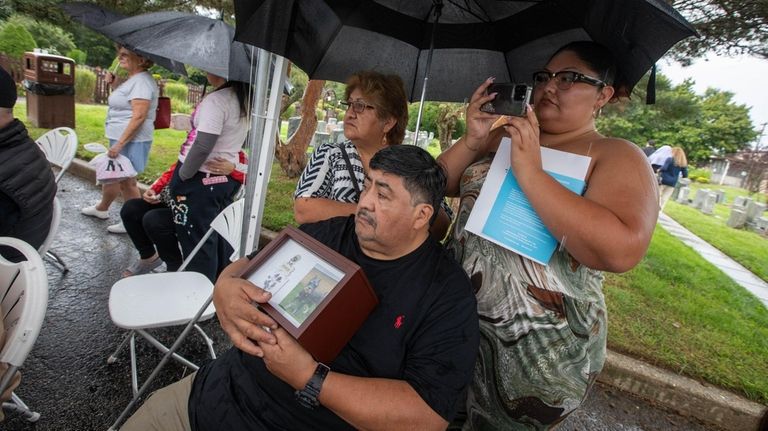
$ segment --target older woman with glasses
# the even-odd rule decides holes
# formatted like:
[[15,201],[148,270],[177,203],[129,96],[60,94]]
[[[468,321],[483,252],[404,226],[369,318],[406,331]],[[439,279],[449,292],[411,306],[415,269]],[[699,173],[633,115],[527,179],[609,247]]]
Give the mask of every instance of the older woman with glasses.
[[[298,182],[294,196],[294,215],[297,223],[309,223],[339,216],[354,214],[371,157],[379,150],[389,145],[402,144],[408,120],[407,100],[402,81],[397,75],[387,75],[371,71],[361,71],[349,78],[345,92],[345,101],[341,104],[347,108],[344,118],[344,135],[348,140],[342,144],[326,143],[316,148]],[[432,229],[434,234],[442,238],[447,230],[449,219],[444,208],[440,213]]]
[[[494,79],[489,79],[474,92],[467,110],[467,131],[464,137],[439,157],[448,175],[448,194],[461,196],[460,208],[447,242],[475,285],[480,317],[481,345],[467,407],[467,426],[473,429],[547,429],[561,421],[581,404],[604,363],[606,351],[606,310],[602,288],[602,271],[623,272],[635,267],[647,250],[656,221],[658,204],[654,176],[642,151],[630,141],[602,136],[596,129],[595,120],[602,107],[614,97],[614,77],[618,76],[612,55],[606,48],[592,42],[575,42],[557,50],[543,70],[534,74],[533,108],[529,108],[525,117],[506,117],[502,127],[491,130],[498,116],[479,111],[479,107],[496,96],[485,92]],[[538,263],[466,231],[464,226],[475,202],[501,138],[511,137],[511,166],[521,189],[549,232],[561,242],[547,266]],[[592,157],[584,195],[573,194],[542,169],[541,147]]]

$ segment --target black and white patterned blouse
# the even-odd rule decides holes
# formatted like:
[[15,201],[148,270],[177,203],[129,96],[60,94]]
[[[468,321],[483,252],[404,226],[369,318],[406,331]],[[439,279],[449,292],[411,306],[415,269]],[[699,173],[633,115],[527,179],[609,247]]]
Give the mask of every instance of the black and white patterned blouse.
[[350,171],[341,152],[343,147],[348,156],[359,187],[362,187],[365,179],[363,164],[354,144],[349,141],[340,144],[332,143],[325,143],[316,148],[306,166],[297,184],[294,198],[302,197],[325,198],[347,203],[358,203],[359,197],[350,176]]
[[[325,143],[316,148],[306,166],[297,184],[294,198],[304,197],[315,198],[325,198],[347,203],[356,203],[360,200],[350,176],[350,171],[342,154],[342,146],[346,151],[359,186],[362,188],[365,180],[364,168],[360,156],[352,142],[347,141],[339,144],[333,143]],[[453,212],[444,199],[441,205],[450,219],[453,217]]]

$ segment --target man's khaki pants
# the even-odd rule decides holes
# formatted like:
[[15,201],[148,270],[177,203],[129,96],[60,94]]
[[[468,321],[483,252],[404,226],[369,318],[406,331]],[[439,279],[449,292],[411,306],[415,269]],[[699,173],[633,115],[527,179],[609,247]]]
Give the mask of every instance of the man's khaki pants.
[[188,412],[188,402],[195,374],[195,372],[179,381],[156,391],[144,403],[141,408],[120,427],[120,431],[191,431]]

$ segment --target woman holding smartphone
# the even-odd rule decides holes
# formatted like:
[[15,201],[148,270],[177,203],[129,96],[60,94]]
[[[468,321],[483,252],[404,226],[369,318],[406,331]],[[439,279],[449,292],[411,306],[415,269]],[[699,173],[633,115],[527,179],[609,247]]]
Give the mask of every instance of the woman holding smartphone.
[[[658,205],[655,178],[643,152],[630,141],[602,136],[594,124],[600,109],[614,97],[614,81],[619,74],[609,50],[593,42],[576,42],[562,47],[539,72],[534,73],[533,107],[528,109],[524,117],[506,117],[501,128],[490,129],[499,116],[478,109],[497,95],[485,93],[494,79],[489,79],[476,90],[467,109],[467,134],[438,158],[448,177],[447,194],[461,197],[460,207],[447,244],[469,275],[477,295],[481,334],[480,351],[466,409],[470,429],[547,429],[560,422],[583,402],[589,389],[603,366],[606,353],[606,308],[602,290],[602,271],[623,272],[635,266],[646,253],[656,221]],[[465,224],[485,180],[493,156],[503,136],[511,138],[511,166],[519,186],[549,232],[561,243],[545,266],[466,231]],[[591,157],[583,196],[568,190],[542,169],[540,148],[544,147]]]

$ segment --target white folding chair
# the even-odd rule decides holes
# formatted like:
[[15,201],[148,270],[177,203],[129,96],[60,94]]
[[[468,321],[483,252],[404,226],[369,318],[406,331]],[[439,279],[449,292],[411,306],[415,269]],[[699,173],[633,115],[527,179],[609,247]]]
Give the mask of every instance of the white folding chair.
[[48,234],[42,245],[38,249],[38,253],[43,257],[47,257],[52,260],[55,265],[64,273],[69,271],[68,267],[58,255],[50,249],[52,243],[58,231],[61,219],[62,208],[60,202],[56,196],[54,198],[53,215]]
[[[16,372],[23,364],[34,344],[41,328],[46,311],[48,298],[48,281],[45,267],[37,251],[25,242],[14,238],[0,237],[0,245],[14,248],[24,255],[26,261],[11,263],[0,256],[0,305],[5,333],[5,343],[0,352],[0,362],[8,364],[8,369],[0,378],[0,393],[4,392],[10,384]],[[40,414],[30,410],[18,396],[13,393],[10,402],[4,403],[2,407],[19,412],[30,422],[39,420]]]
[[78,145],[78,139],[77,135],[73,129],[66,127],[58,127],[47,132],[36,140],[37,145],[41,148],[49,162],[60,169],[55,179],[56,184],[58,182],[72,162],[75,157]]
[[[138,393],[138,373],[136,364],[135,337],[137,333],[165,354],[169,353],[169,349],[148,333],[147,329],[186,324],[194,320],[193,327],[200,333],[209,351],[210,356],[215,359],[215,354],[210,337],[197,325],[197,321],[203,321],[211,318],[216,311],[212,303],[203,310],[200,309],[212,295],[214,285],[204,275],[194,272],[183,271],[191,260],[209,237],[215,231],[235,249],[235,257],[239,249],[243,211],[243,200],[238,200],[226,208],[215,218],[206,234],[186,258],[177,272],[153,273],[129,277],[120,280],[112,286],[109,298],[110,317],[116,325],[129,331],[117,349],[108,359],[108,364],[116,361],[117,355],[126,343],[130,344],[132,388],[135,398]],[[196,365],[179,355],[172,352],[171,356],[180,363],[195,370],[199,369]],[[144,382],[145,387],[154,376],[154,373]]]

